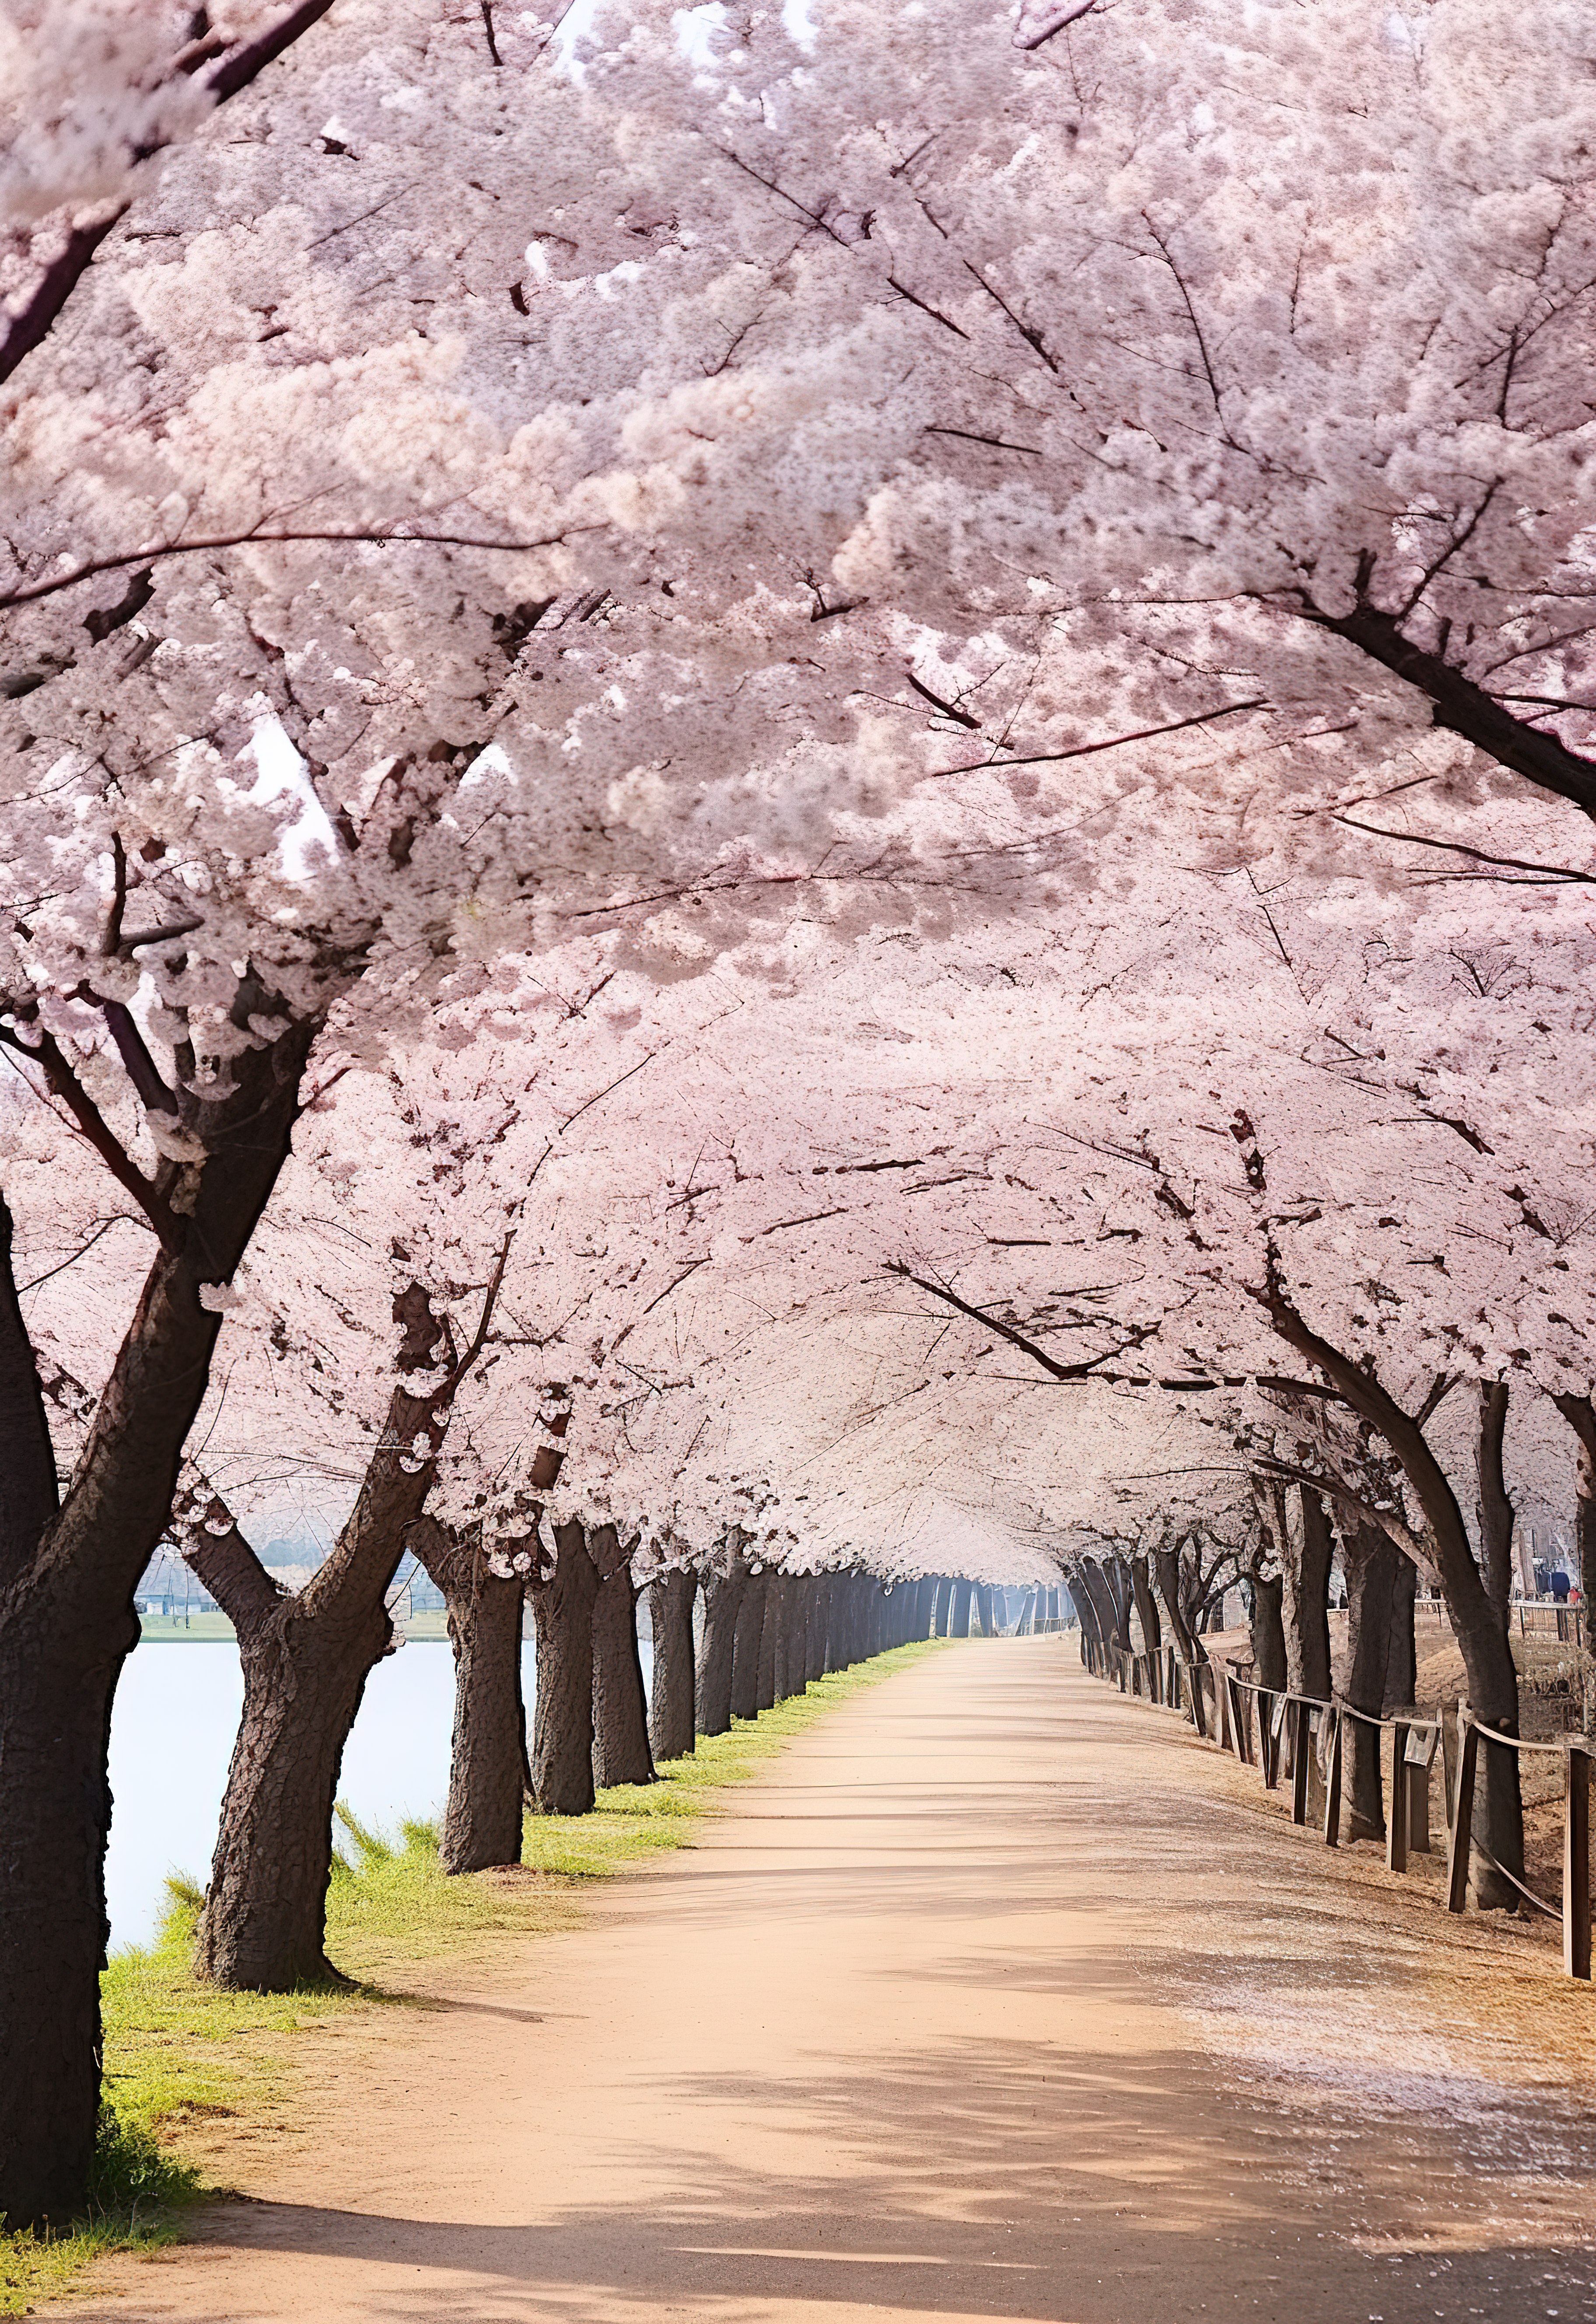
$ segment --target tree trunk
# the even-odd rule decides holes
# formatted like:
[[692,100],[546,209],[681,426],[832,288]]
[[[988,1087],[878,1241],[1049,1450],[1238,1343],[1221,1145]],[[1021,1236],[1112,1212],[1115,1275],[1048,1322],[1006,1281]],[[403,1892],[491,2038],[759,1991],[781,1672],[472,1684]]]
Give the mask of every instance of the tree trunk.
[[807,1653],[807,1683],[814,1683],[823,1677],[828,1668],[829,1578],[820,1573],[810,1577]]
[[555,1528],[557,1560],[551,1574],[530,1591],[537,1643],[537,1690],[531,1764],[533,1794],[541,1815],[582,1815],[594,1805],[594,1610],[600,1578],[589,1554],[584,1526],[575,1520]]
[[[1102,1567],[1097,1560],[1084,1555],[1080,1561],[1079,1571],[1097,1618],[1099,1632],[1105,1644],[1113,1643],[1128,1653],[1130,1644],[1128,1632],[1121,1629],[1121,1609]],[[1043,1611],[1038,1608],[1038,1618]]]
[[697,1733],[707,1737],[727,1732],[731,1727],[735,1631],[748,1573],[739,1548],[732,1548],[728,1568],[724,1573],[710,1568],[703,1572],[704,1621],[697,1672]]
[[[1398,1553],[1384,1531],[1370,1524],[1353,1527],[1350,1522],[1342,1529],[1343,1561],[1348,1579],[1348,1653],[1342,1694],[1353,1708],[1377,1718],[1382,1714],[1386,1694],[1394,1587]],[[1380,1730],[1352,1719],[1343,1746],[1343,1766],[1351,1766],[1347,1790],[1349,1838],[1384,1839],[1386,1828],[1380,1763]]]
[[275,1993],[342,1979],[325,1954],[325,1909],[331,1868],[333,1816],[342,1755],[372,1667],[393,1647],[394,1633],[383,1600],[383,1584],[336,1621],[305,1618],[299,1598],[281,1601],[253,1637],[238,1638],[244,1681],[244,1710],[230,1766],[209,1888],[197,1933],[194,1967],[198,1978],[232,1989]]
[[835,1579],[833,1589],[833,1628],[837,1633],[837,1667],[839,1671],[850,1669],[859,1658],[861,1650],[860,1629],[860,1582],[857,1573],[850,1572]]
[[1507,1489],[1503,1464],[1503,1441],[1508,1406],[1508,1389],[1506,1382],[1480,1383],[1476,1462],[1482,1567],[1485,1591],[1507,1635],[1509,1624],[1512,1579],[1512,1542],[1515,1511]]
[[654,1759],[659,1763],[682,1757],[695,1749],[695,1652],[691,1616],[697,1579],[692,1572],[678,1569],[661,1574],[650,1584],[650,1601],[653,1639],[652,1695],[650,1716],[650,1733]]
[[[1281,1337],[1316,1365],[1350,1406],[1379,1432],[1397,1456],[1422,1510],[1440,1572],[1449,1618],[1468,1675],[1471,1707],[1484,1723],[1508,1736],[1518,1735],[1518,1681],[1508,1638],[1482,1582],[1455,1495],[1416,1418],[1404,1410],[1366,1367],[1352,1360],[1312,1330],[1287,1294],[1272,1252],[1260,1297]],[[1476,1793],[1470,1887],[1479,1905],[1517,1910],[1518,1895],[1512,1882],[1524,1875],[1522,1796],[1518,1751],[1487,1743],[1482,1748],[1482,1777]],[[1504,1878],[1492,1868],[1491,1858],[1513,1877]]]
[[[1116,1635],[1122,1648],[1128,1653],[1133,1651],[1130,1627],[1130,1616],[1133,1601],[1129,1566],[1124,1558],[1116,1552],[1098,1563],[1113,1609]],[[1056,1618],[1056,1594],[1053,1592],[1054,1601],[1048,1609],[1050,1617]]]
[[972,1586],[969,1581],[961,1577],[955,1581],[954,1594],[952,1621],[952,1635],[962,1637],[969,1637]]
[[829,1601],[827,1647],[827,1671],[840,1672],[851,1666],[854,1654],[854,1616],[855,1607],[854,1577],[851,1574],[836,1574],[831,1577]]
[[1157,1653],[1162,1646],[1161,1629],[1157,1606],[1149,1582],[1149,1561],[1146,1555],[1139,1555],[1130,1561],[1131,1583],[1135,1606],[1142,1629],[1144,1646],[1149,1652]]
[[791,1576],[774,1569],[768,1573],[761,1650],[758,1710],[771,1709],[788,1694],[787,1670],[789,1638],[789,1600],[792,1586]]
[[[1174,1637],[1177,1656],[1185,1670],[1187,1699],[1195,1704],[1197,1698],[1197,1684],[1195,1674],[1199,1655],[1182,1605],[1180,1582],[1180,1553],[1178,1548],[1155,1550],[1152,1555],[1153,1573]],[[1196,1714],[1194,1710],[1193,1720],[1196,1724]]]
[[1383,1716],[1415,1707],[1416,1682],[1416,1653],[1414,1609],[1419,1575],[1412,1561],[1398,1552],[1396,1562],[1391,1597],[1391,1618]]
[[1330,1646],[1327,1611],[1333,1539],[1325,1504],[1316,1490],[1305,1486],[1299,1488],[1303,1540],[1300,1556],[1292,1555],[1286,1560],[1285,1628],[1288,1682],[1291,1692],[1323,1702],[1328,1700],[1332,1692]]
[[455,1702],[448,1795],[439,1853],[441,1867],[450,1876],[521,1861],[527,1757],[521,1662],[524,1580],[518,1571],[506,1578],[494,1572],[477,1536],[424,1517],[407,1535],[408,1545],[444,1597],[455,1666]]
[[748,1575],[738,1609],[733,1638],[731,1707],[733,1717],[749,1720],[757,1716],[768,1574],[767,1568]]
[[1287,1659],[1282,1618],[1283,1577],[1278,1574],[1265,1579],[1255,1570],[1248,1577],[1251,1598],[1250,1636],[1256,1683],[1278,1693],[1287,1686]]
[[1077,1571],[1066,1584],[1080,1619],[1082,1637],[1082,1660],[1086,1660],[1086,1639],[1090,1637],[1099,1660],[1102,1658],[1105,1643],[1095,1602],[1083,1575]]
[[951,1577],[939,1577],[937,1582],[932,1635],[941,1637],[950,1636],[950,1628],[954,1587]]
[[806,1692],[808,1681],[809,1641],[814,1581],[810,1575],[801,1574],[789,1576],[786,1600],[787,1648],[784,1694],[788,1699]]
[[593,1609],[593,1773],[595,1788],[653,1783],[656,1775],[649,1744],[647,1703],[637,1632],[636,1606],[629,1554],[622,1548],[614,1526],[595,1527],[590,1540],[590,1553],[599,1577]]
[[[0,2215],[18,2228],[48,2218],[63,2224],[86,2200],[99,2107],[100,2011],[98,1974],[107,1940],[103,1863],[110,1815],[107,1757],[112,1702],[123,1663],[139,1636],[132,1593],[169,1520],[184,1442],[205,1392],[221,1317],[200,1305],[199,1286],[231,1281],[289,1151],[301,1076],[319,1022],[312,1019],[232,1061],[227,1093],[213,1103],[184,1095],[185,1120],[208,1150],[200,1169],[160,1165],[152,1196],[168,1214],[169,1237],[152,1265],[61,1506],[32,1361],[12,1279],[8,1213],[0,1263],[0,1468],[5,1478],[0,1517]],[[188,1213],[169,1213],[180,1183],[193,1200]]]
[[433,1481],[458,1370],[428,1396],[411,1396],[405,1381],[438,1365],[441,1346],[453,1349],[423,1287],[412,1283],[393,1302],[403,1333],[396,1385],[356,1501],[328,1559],[297,1597],[280,1599],[262,1569],[255,1569],[270,1598],[239,1580],[249,1545],[235,1535],[224,1559],[201,1536],[189,1561],[235,1624],[244,1682],[244,1709],[223,1802],[209,1887],[196,1937],[195,1974],[226,1987],[274,1992],[337,1976],[325,1956],[325,1904],[331,1867],[333,1808],[343,1750],[371,1669],[394,1645],[384,1599]]

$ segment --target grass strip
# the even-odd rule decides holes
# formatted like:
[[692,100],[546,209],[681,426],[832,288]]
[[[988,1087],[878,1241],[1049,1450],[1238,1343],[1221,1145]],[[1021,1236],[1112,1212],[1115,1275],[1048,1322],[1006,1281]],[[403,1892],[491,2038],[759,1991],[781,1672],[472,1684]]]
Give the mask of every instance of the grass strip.
[[283,1996],[228,1992],[197,1980],[190,1967],[194,1930],[204,1896],[190,1880],[170,1881],[171,1903],[154,1945],[117,1951],[104,1972],[105,2100],[89,2216],[58,2235],[0,2234],[0,2316],[23,2315],[42,2300],[72,2291],[88,2262],[109,2252],[147,2252],[181,2237],[183,2208],[211,2191],[182,2153],[184,2127],[218,2117],[263,2116],[291,2107],[293,2069],[303,2043],[329,2020],[406,2006],[405,1972],[444,1955],[488,1952],[499,1941],[573,1926],[584,1887],[691,1841],[725,1788],[753,1777],[780,1748],[840,1702],[946,1644],[928,1640],[899,1647],[830,1676],[718,1738],[700,1738],[693,1755],[660,1766],[656,1784],[600,1791],[594,1812],[581,1818],[527,1817],[521,1868],[451,1877],[439,1868],[436,1825],[406,1821],[395,1837],[366,1830],[342,1804],[328,1908],[328,1956],[355,1983],[348,1987],[303,1987]]

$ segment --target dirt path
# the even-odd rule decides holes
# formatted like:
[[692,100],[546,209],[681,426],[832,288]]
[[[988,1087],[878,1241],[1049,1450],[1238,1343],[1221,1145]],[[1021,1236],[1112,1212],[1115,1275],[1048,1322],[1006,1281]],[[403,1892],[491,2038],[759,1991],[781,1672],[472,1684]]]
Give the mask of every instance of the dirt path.
[[1015,2316],[1066,2324],[1160,2324],[1236,2315],[1306,2323],[1594,2317],[1591,1998],[1483,1926],[1450,1924],[1388,1878],[1262,1820],[1235,1771],[1158,1714],[1086,1680],[1066,1637],[963,1645],[883,1681],[801,1738],[697,1848],[601,1892],[586,1928],[519,1948],[492,1972],[440,1983],[434,2010],[322,2036],[303,2142],[232,2145],[218,2164],[253,2200],[214,2209],[197,2245],[123,2272],[86,2311],[96,2319],[317,2319],[319,2324],[639,2324],[661,2317],[807,2324]]

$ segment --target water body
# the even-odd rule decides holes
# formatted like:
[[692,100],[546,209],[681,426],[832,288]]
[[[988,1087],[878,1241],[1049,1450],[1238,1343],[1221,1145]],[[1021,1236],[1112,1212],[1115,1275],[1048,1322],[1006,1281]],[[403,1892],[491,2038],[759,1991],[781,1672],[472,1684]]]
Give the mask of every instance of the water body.
[[[177,1871],[202,1884],[208,1878],[220,1804],[242,1704],[242,1672],[233,1644],[150,1642],[134,1650],[125,1667],[113,1710],[109,1772],[114,1803],[106,1874],[112,1947],[150,1942],[165,1906],[165,1877]],[[394,1832],[402,1818],[440,1816],[447,1795],[453,1706],[453,1656],[446,1642],[411,1640],[373,1670],[345,1753],[339,1794],[364,1824]],[[523,1681],[530,1720],[535,1694],[535,1648],[523,1646]],[[646,1676],[652,1658],[646,1641],[641,1654]]]

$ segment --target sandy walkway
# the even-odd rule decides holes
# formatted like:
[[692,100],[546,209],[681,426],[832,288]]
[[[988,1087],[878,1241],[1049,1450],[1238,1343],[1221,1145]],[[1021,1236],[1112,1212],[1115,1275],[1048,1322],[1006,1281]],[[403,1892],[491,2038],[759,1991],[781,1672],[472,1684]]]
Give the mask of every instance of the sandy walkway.
[[1390,1882],[1262,1821],[1234,1773],[1165,1717],[1086,1681],[1064,1637],[964,1645],[883,1682],[799,1740],[697,1848],[602,1892],[586,1929],[527,1944],[484,1979],[440,1984],[437,2010],[321,2036],[311,2139],[227,2149],[218,2163],[254,2200],[209,2213],[199,2245],[120,2272],[121,2296],[96,2295],[94,2318],[636,2324],[660,2317],[845,2324],[869,2313],[1164,2324],[1205,2316],[1322,2319],[1596,2318],[1591,2131],[1593,2006],[1505,1938],[1446,1923]]

